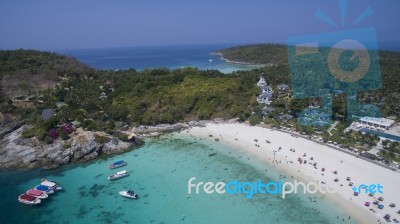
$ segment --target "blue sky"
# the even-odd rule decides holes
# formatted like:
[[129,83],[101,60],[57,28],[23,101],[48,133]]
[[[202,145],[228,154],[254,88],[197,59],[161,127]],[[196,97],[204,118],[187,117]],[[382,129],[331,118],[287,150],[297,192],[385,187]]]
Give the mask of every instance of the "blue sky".
[[[9,49],[24,48],[45,50],[95,48],[159,45],[230,43],[263,43],[267,42],[284,43],[287,37],[350,29],[349,24],[370,5],[373,15],[351,28],[375,27],[379,41],[400,41],[400,0],[349,0],[345,26],[341,26],[341,20],[338,0],[188,0],[34,0],[0,0],[0,49]],[[318,8],[339,25],[335,28],[317,19],[315,15]]]

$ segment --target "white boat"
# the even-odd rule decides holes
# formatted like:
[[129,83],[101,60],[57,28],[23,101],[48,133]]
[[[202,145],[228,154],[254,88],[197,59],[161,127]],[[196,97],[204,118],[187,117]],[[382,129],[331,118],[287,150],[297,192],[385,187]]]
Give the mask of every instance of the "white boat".
[[45,179],[44,179],[41,184],[42,185],[43,185],[54,191],[57,191],[62,190],[62,187],[57,184],[57,183],[53,181],[49,181]]
[[210,62],[213,62],[213,60],[211,59],[207,60]]
[[135,192],[131,190],[126,190],[128,191],[120,191],[119,193],[121,196],[133,199],[137,199],[139,197]]
[[33,196],[37,198],[42,199],[48,198],[48,196],[45,192],[35,189],[30,189],[25,193],[31,196]]
[[126,170],[121,170],[123,171],[120,171],[115,174],[109,176],[108,179],[110,180],[114,180],[119,179],[125,177],[129,175]]
[[31,205],[40,204],[41,202],[41,200],[40,199],[30,195],[26,194],[23,194],[18,197],[18,201],[21,203]]

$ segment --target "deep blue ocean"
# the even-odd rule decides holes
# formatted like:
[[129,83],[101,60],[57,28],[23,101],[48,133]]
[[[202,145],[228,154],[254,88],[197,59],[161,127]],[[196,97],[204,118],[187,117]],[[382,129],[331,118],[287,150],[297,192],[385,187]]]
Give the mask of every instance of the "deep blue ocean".
[[[56,52],[73,57],[82,62],[94,68],[109,70],[123,70],[132,68],[140,71],[149,68],[158,68],[165,67],[170,69],[174,69],[186,67],[195,67],[201,70],[213,69],[218,70],[224,73],[229,73],[240,70],[249,70],[261,67],[261,65],[245,65],[228,63],[220,59],[220,57],[211,53],[221,49],[236,46],[238,44],[210,44],[206,45],[194,45],[162,46],[125,47],[119,48],[78,49],[70,50],[56,50]],[[400,51],[400,44],[397,40],[391,42],[379,42],[378,47],[383,50]]]
[[215,69],[225,73],[230,73],[239,70],[247,70],[260,67],[259,65],[244,65],[228,63],[220,59],[219,56],[210,54],[217,50],[233,46],[235,45],[223,44],[217,45],[191,45],[169,46],[155,46],[137,47],[115,48],[90,49],[72,50],[60,50],[55,52],[73,57],[82,62],[98,69],[109,69],[113,70],[120,69],[124,70],[125,69],[133,68],[137,70],[142,70],[148,68],[158,68],[165,67],[170,69],[174,69],[186,67],[195,67],[202,70]]

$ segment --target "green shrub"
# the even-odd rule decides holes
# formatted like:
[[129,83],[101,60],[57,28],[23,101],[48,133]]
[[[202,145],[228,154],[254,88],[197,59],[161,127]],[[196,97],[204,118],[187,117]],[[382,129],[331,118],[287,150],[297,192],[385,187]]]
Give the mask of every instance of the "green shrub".
[[66,149],[71,148],[72,143],[69,141],[63,144],[63,148]]
[[100,125],[98,121],[92,120],[85,120],[83,124],[83,128],[87,128],[85,129],[90,130],[99,131],[100,129]]
[[22,132],[21,136],[24,138],[27,138],[36,137],[40,140],[43,141],[47,135],[46,131],[42,128],[38,127],[34,127],[34,128],[29,129]]
[[105,136],[102,136],[95,134],[95,142],[101,144],[103,144],[108,143],[111,139]]
[[44,142],[47,144],[52,144],[53,142],[53,138],[49,137],[51,136],[47,136],[44,138]]
[[128,141],[128,135],[124,133],[120,132],[119,132],[117,133],[116,133],[115,137],[119,138],[121,141]]
[[63,130],[60,131],[60,136],[62,140],[68,140],[70,138],[68,134],[68,133]]
[[36,136],[36,133],[37,129],[35,128],[30,128],[32,129],[28,129],[22,132],[21,136],[23,137],[21,138],[30,138]]
[[261,120],[257,115],[253,115],[249,117],[249,122],[251,126],[253,126],[259,124],[260,124]]

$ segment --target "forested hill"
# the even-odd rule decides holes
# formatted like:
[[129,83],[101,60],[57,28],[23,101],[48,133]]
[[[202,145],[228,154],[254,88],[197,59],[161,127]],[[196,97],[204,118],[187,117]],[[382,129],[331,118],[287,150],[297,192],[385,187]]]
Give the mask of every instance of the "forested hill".
[[[60,124],[76,121],[81,122],[83,127],[89,130],[96,130],[112,132],[117,122],[124,122],[131,125],[171,123],[201,119],[223,118],[227,119],[240,117],[244,120],[250,116],[253,107],[257,105],[256,98],[259,93],[256,83],[261,73],[273,84],[288,83],[288,70],[282,66],[227,75],[215,70],[201,71],[194,68],[185,68],[174,70],[163,68],[145,70],[140,72],[133,69],[116,71],[93,69],[68,57],[51,53],[25,50],[0,51],[0,76],[1,80],[0,115],[0,124],[5,121],[25,121],[34,127],[28,136],[36,136],[43,139],[48,131]],[[42,111],[49,108],[53,109],[56,114],[45,122],[41,117]]]
[[72,76],[78,76],[84,74],[88,67],[77,61],[71,58],[53,53],[30,50],[24,50],[7,51],[0,51],[0,87],[1,94],[13,98],[22,95],[28,95],[34,92],[51,88],[55,88],[53,87],[64,78]]
[[224,58],[231,61],[242,62],[256,64],[287,64],[287,48],[285,45],[269,44],[257,44],[255,45],[238,46],[219,50],[214,53],[222,54]]

